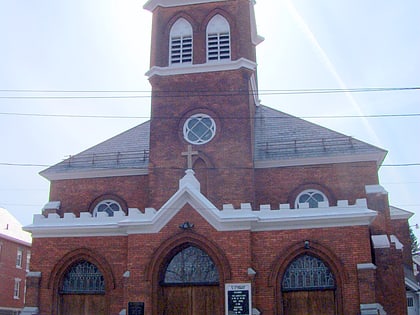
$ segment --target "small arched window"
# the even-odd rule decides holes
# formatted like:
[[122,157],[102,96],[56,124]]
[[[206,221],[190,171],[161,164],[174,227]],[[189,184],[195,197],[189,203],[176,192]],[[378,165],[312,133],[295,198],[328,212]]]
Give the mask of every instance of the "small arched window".
[[193,43],[193,39],[192,35],[193,33],[192,28],[189,22],[183,18],[179,18],[173,25],[170,31],[170,41],[169,45],[170,49],[169,58],[170,65],[185,64],[192,64]]
[[217,14],[210,20],[207,26],[207,61],[211,61],[230,60],[231,58],[230,28],[228,21],[221,15]]
[[302,192],[297,196],[295,203],[295,208],[302,208],[301,204],[308,204],[309,208],[317,208],[319,207],[321,202],[325,205],[325,203],[328,207],[328,200],[326,196],[320,191],[314,189],[310,189]]
[[99,202],[94,209],[93,214],[95,217],[99,214],[97,213],[103,212],[109,214],[107,215],[113,217],[115,212],[123,211],[122,208],[119,203],[113,200],[104,200],[100,202]]

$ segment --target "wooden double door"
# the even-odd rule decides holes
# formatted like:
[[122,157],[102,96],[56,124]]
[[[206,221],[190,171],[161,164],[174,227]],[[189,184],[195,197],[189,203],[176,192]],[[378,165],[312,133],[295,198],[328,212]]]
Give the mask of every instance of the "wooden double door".
[[205,286],[196,285],[192,286],[161,286],[162,292],[159,303],[159,315],[221,315],[221,307],[222,309],[220,294],[220,290],[218,285],[207,285]]
[[94,295],[82,294],[64,294],[59,296],[59,315],[106,315],[105,305],[106,305],[105,295],[99,294]]
[[337,315],[337,309],[334,290],[324,290],[322,291],[303,291],[287,292],[283,293],[283,305],[284,315]]

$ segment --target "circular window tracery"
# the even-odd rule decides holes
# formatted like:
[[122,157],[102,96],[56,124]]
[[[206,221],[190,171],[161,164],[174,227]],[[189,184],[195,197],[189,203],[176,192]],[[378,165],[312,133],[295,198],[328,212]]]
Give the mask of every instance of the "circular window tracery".
[[185,123],[183,129],[184,139],[190,143],[198,145],[207,143],[212,140],[216,133],[216,125],[214,120],[209,116],[205,114],[196,114],[187,119]]
[[108,214],[108,216],[114,216],[114,213],[119,211],[123,211],[119,203],[113,200],[103,200],[95,207],[94,212],[94,216],[97,216],[99,212],[104,212]]
[[295,209],[299,208],[299,205],[302,204],[307,203],[309,206],[309,208],[318,208],[320,202],[325,202],[329,203],[327,198],[322,192],[318,190],[310,189],[311,190],[306,190],[300,193],[297,197],[295,203]]

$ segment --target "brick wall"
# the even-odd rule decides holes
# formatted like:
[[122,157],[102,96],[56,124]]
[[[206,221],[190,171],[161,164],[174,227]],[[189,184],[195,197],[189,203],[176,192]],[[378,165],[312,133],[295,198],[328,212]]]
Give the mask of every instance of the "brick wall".
[[295,200],[298,194],[306,189],[317,189],[323,192],[327,197],[331,205],[336,205],[336,200],[349,200],[350,204],[354,203],[357,198],[366,198],[365,185],[378,183],[378,179],[375,162],[361,162],[357,163],[348,163],[304,166],[277,168],[257,169],[255,177],[256,204],[271,204],[273,208],[283,203],[289,203],[291,207],[294,207]]
[[113,177],[88,179],[62,180],[52,181],[50,191],[50,201],[61,201],[60,214],[67,212],[72,212],[77,215],[81,212],[92,211],[97,202],[101,197],[106,198],[113,199],[117,197],[123,200],[121,206],[132,207],[142,209],[148,206],[148,183],[147,176],[129,176],[125,177]]
[[[20,242],[16,242],[9,239],[4,238],[0,236],[0,307],[18,308],[22,308],[24,304],[24,294],[26,271],[28,267],[27,264],[27,256],[30,251],[31,247]],[[15,299],[14,296],[14,292],[15,278],[21,279],[20,283],[19,298]],[[17,268],[17,253],[18,249],[22,249],[22,266]]]
[[229,21],[231,33],[231,45],[232,55],[231,59],[235,60],[242,57],[255,61],[256,57],[255,48],[251,41],[249,2],[242,0],[237,1],[232,1],[208,3],[204,3],[192,10],[190,6],[170,8],[159,7],[153,12],[151,57],[151,66],[158,66],[163,67],[168,66],[169,58],[169,34],[171,26],[175,23],[178,18],[183,17],[192,25],[193,31],[193,49],[194,55],[193,64],[200,64],[206,62],[206,27],[209,20],[216,14],[221,14]]

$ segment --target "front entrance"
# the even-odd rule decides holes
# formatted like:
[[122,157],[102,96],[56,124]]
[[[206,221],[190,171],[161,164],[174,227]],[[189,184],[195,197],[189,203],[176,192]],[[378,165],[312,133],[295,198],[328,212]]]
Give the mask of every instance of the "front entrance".
[[59,315],[106,315],[105,284],[104,277],[95,265],[85,260],[73,264],[64,276],[60,288],[60,292],[58,300],[59,306]]
[[282,282],[282,298],[284,315],[337,315],[337,303],[335,295],[336,289],[335,280],[333,275],[329,268],[325,265],[323,261],[316,257],[309,255],[303,255],[294,260],[288,267],[284,275]]
[[65,295],[60,295],[60,302],[59,300],[60,308],[60,315],[105,315],[105,299],[104,295],[78,295],[69,294]]
[[160,284],[161,293],[159,299],[159,315],[220,315],[223,308],[220,291],[218,270],[213,261],[205,252],[196,246],[187,245],[180,248],[178,252],[169,260],[162,273],[162,278]]
[[187,286],[183,287],[163,287],[163,309],[161,314],[168,315],[184,315],[219,314],[218,308],[220,299],[218,286]]
[[320,315],[336,315],[336,304],[334,296],[334,291],[328,290],[326,291],[304,291],[288,292],[283,294],[284,314],[303,315],[315,314]]

